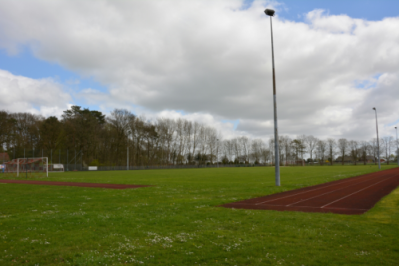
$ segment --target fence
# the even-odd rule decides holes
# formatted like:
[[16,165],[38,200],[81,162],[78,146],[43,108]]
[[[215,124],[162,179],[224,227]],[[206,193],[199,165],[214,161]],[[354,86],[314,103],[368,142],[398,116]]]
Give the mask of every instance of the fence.
[[[247,167],[274,167],[274,164],[218,164],[220,165],[214,164],[206,165],[204,164],[194,165],[159,165],[137,166],[98,166],[97,171],[132,170],[145,170],[168,169],[183,169],[204,168],[224,168]],[[87,167],[82,167],[79,165],[75,168],[76,167],[72,164],[67,167],[65,165],[65,171],[89,171]],[[306,166],[304,167],[312,166],[321,167],[325,166],[330,166],[332,165],[326,163],[322,165],[318,164],[307,163],[304,165],[295,165],[281,166],[284,167],[299,167]],[[356,164],[350,163],[345,163],[344,166],[351,166]],[[337,164],[337,163],[332,166],[341,166],[343,164]],[[374,165],[374,163],[369,163],[366,165]],[[360,164],[358,163],[359,166],[364,165],[363,163]]]
[[[0,164],[16,158],[48,157],[49,164],[64,164],[64,171],[88,171],[88,164],[84,162],[82,152],[78,150],[59,149],[55,150],[13,149],[7,152],[8,156],[3,155],[6,153],[0,153],[4,156],[0,156]],[[128,167],[126,165],[112,166],[98,166],[98,171],[127,170],[139,170],[162,169],[179,169],[202,168],[215,168],[219,167],[223,168],[230,167],[274,167],[274,163],[260,164],[254,164],[250,163],[244,164],[215,164],[206,164],[162,165],[142,165],[136,166],[132,165]],[[308,163],[306,162],[304,166],[330,166],[330,163]],[[292,167],[303,167],[302,162],[295,162],[285,165]],[[353,162],[345,162],[344,165],[355,165]],[[342,165],[342,162],[334,162],[334,165]],[[364,165],[364,162],[357,162],[357,165]],[[369,162],[367,165],[375,165],[376,163]],[[281,162],[284,167],[284,160]]]
[[[223,164],[203,165],[205,164],[195,165],[190,164],[188,165],[165,165],[131,166],[99,166],[97,167],[97,171],[103,171],[126,170],[144,170],[167,169],[182,169],[203,168],[222,168],[231,167],[229,168],[236,167],[254,167],[267,166],[263,164]],[[87,166],[85,167],[77,166],[75,170],[74,165],[69,165],[68,167],[69,171],[89,171]],[[65,165],[65,172],[67,168]]]

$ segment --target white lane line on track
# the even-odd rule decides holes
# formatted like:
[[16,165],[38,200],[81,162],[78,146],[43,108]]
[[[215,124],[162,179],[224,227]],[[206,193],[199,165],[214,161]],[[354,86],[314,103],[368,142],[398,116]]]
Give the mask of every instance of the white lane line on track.
[[286,205],[284,206],[289,206],[302,202],[315,198],[328,194],[344,189],[348,188],[349,187],[361,184],[375,179],[379,178],[381,177],[375,177],[375,178],[367,180],[364,181],[359,183],[355,183],[355,184],[344,187],[339,188],[335,190],[332,190],[332,191],[317,195],[313,197],[305,199],[303,199],[299,201]]
[[341,210],[359,210],[366,211],[370,209],[365,209],[351,208],[327,208],[329,207],[323,209],[325,209],[336,210],[334,209]]
[[376,183],[367,187],[350,194],[346,196],[329,203],[320,207],[320,208],[324,208],[324,207],[332,204],[348,197],[364,190],[368,188],[376,185],[380,183],[390,179],[396,176],[391,176],[393,177],[390,177],[386,179]]
[[[329,185],[330,186],[325,186],[310,190],[299,192],[301,193],[292,194],[294,195],[289,195],[284,197],[280,197],[275,199],[264,201],[259,203],[255,203],[255,205],[263,204],[264,203],[278,200],[294,196],[317,190],[322,189],[333,186],[343,184],[348,182],[353,181],[352,178],[351,180],[347,180],[344,182],[337,183]],[[371,174],[373,174],[372,172]]]
[[[325,209],[331,209],[331,210],[335,209],[350,210],[369,210],[367,209],[351,208],[333,208],[335,207],[330,208],[326,207],[328,208],[322,208]],[[307,206],[294,206],[291,208],[308,208],[321,209],[321,207]],[[262,205],[265,206],[282,207],[287,207],[284,205],[280,205],[264,204],[266,205]]]

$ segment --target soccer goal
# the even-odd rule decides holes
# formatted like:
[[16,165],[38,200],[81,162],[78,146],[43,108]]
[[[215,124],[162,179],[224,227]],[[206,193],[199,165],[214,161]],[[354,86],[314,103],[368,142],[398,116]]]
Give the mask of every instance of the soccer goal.
[[48,157],[39,157],[37,158],[22,158],[14,159],[8,162],[4,163],[4,175],[14,177],[48,177]]

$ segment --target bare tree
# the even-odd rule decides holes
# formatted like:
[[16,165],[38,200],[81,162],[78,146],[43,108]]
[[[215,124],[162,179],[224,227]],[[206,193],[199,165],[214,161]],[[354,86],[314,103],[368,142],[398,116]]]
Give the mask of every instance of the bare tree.
[[311,161],[313,161],[313,156],[312,158],[313,151],[316,147],[318,140],[317,138],[311,135],[310,135],[306,137],[306,143],[305,141],[308,151],[309,152]]
[[184,152],[186,158],[188,163],[191,163],[193,156],[191,153],[192,140],[193,134],[193,126],[191,121],[186,120],[184,124],[185,140],[185,145],[186,149]]
[[222,159],[221,160],[223,164],[226,164],[230,162],[229,147],[229,140],[222,140],[224,141],[220,141],[219,146],[220,151],[218,152],[222,155]]
[[297,136],[297,139],[301,142],[302,146],[301,157],[302,161],[304,161],[304,153],[306,153],[306,140],[307,136],[303,134],[304,135],[301,135]]
[[262,160],[265,164],[269,162],[270,161],[271,153],[266,144],[262,142],[261,155]]
[[291,142],[291,146],[293,150],[295,157],[295,161],[297,161],[301,158],[303,164],[303,154],[305,147],[302,141],[298,138],[296,139],[295,139]]
[[199,134],[201,126],[198,122],[194,122],[193,127],[192,136],[193,134],[192,141],[192,152],[191,152],[194,158],[199,141]]
[[354,162],[355,165],[357,165],[359,149],[358,148],[359,145],[357,141],[353,140],[352,140],[348,142],[348,147],[349,145],[351,157]]
[[378,146],[377,148],[378,143],[376,138],[373,138],[370,142],[370,147],[371,145],[372,152],[374,159],[375,164],[377,164],[378,156],[378,150],[379,152]]
[[360,155],[365,166],[367,163],[367,154],[369,149],[369,145],[367,141],[361,141],[360,144]]
[[174,121],[170,119],[162,119],[163,127],[163,131],[165,135],[165,146],[166,159],[168,163],[172,162],[174,163],[175,156],[172,155],[176,152],[175,151],[174,139],[176,127]]
[[369,156],[373,158],[372,161],[373,162],[375,162],[374,148],[372,144],[372,142],[368,141],[367,142],[367,156]]
[[199,150],[198,152],[200,161],[203,163],[205,163],[207,158],[206,154],[207,150],[207,138],[206,127],[202,125],[201,126],[199,130],[199,136],[198,140],[199,146]]
[[255,163],[259,163],[261,159],[262,153],[262,144],[263,144],[262,140],[258,139],[254,139],[256,140],[252,140],[251,143],[250,148],[251,146],[251,151],[250,156],[254,162]]
[[272,165],[275,164],[275,160],[274,155],[275,157],[275,152],[274,148],[275,148],[274,142],[274,138],[272,137],[270,138],[269,139],[269,148],[271,155],[271,163]]
[[[281,145],[281,149],[283,152],[281,155],[282,158],[285,157],[285,165],[287,165],[290,158],[291,152],[291,148],[292,139],[291,139],[287,136],[280,136],[279,139]],[[283,162],[283,160],[280,161]]]
[[337,145],[336,140],[331,138],[328,138],[327,140],[327,144],[328,148],[330,164],[333,165],[334,156],[335,152],[335,149]]
[[345,157],[347,151],[348,143],[347,139],[343,138],[342,138],[338,140],[338,148],[340,151],[340,153],[342,161],[342,165],[344,165],[344,161]]
[[232,142],[233,149],[234,153],[234,161],[235,163],[239,163],[239,162],[241,155],[241,149],[240,144],[237,138],[235,138],[231,140]]
[[326,141],[320,140],[318,140],[316,146],[316,150],[317,154],[320,159],[320,162],[323,166],[325,159],[325,158],[327,151],[327,145]]
[[217,133],[216,129],[209,127],[208,126],[206,131],[207,135],[207,144],[209,152],[210,160],[213,165],[214,159],[216,159],[217,143]]
[[383,149],[385,153],[385,157],[387,161],[388,166],[391,158],[391,152],[394,142],[394,138],[391,136],[387,136],[382,138],[382,145],[384,149]]
[[242,154],[243,158],[245,162],[249,161],[249,148],[250,150],[249,143],[249,139],[245,136],[243,136],[239,138],[239,142],[241,146]]
[[183,163],[185,150],[186,148],[186,134],[185,130],[186,122],[188,122],[180,118],[176,120],[176,134],[177,154],[177,162],[181,164]]
[[223,143],[225,154],[225,156],[229,162],[233,160],[234,148],[231,140],[225,140]]

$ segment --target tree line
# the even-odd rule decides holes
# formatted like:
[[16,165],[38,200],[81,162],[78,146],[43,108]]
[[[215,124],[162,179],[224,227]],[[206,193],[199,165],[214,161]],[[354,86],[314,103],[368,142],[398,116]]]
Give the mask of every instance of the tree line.
[[[259,139],[251,139],[245,136],[224,140],[222,135],[214,128],[197,122],[181,119],[160,118],[154,121],[149,121],[143,117],[139,117],[127,110],[121,109],[115,109],[107,116],[101,112],[77,106],[73,106],[64,111],[60,119],[54,116],[46,117],[29,113],[12,113],[5,111],[0,111],[0,152],[6,152],[16,158],[23,158],[26,150],[37,151],[32,153],[37,157],[44,153],[48,155],[68,151],[72,154],[78,150],[80,160],[83,165],[93,165],[120,166],[128,164],[132,166],[182,164],[213,164],[217,162],[228,164],[253,163],[258,164],[272,164],[274,160],[274,141],[271,137],[267,143]],[[280,161],[282,165],[301,164],[307,155],[306,162],[329,163],[344,163],[350,161],[355,164],[374,160],[377,156],[377,140],[364,141],[348,140],[344,138],[321,140],[311,135],[300,135],[293,139],[287,136],[279,136],[279,147]],[[396,147],[393,137],[385,137],[380,140],[380,155],[389,162],[393,160]]]

